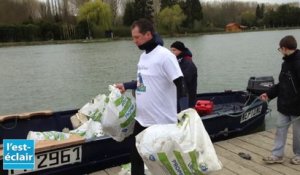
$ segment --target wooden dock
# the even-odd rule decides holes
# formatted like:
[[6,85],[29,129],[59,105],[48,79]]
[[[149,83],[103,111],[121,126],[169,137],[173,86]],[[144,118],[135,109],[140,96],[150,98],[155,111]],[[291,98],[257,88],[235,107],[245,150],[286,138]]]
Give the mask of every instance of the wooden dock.
[[[267,131],[259,132],[254,134],[238,137],[231,139],[214,143],[215,148],[218,156],[224,167],[220,171],[211,173],[211,175],[276,175],[300,175],[300,165],[292,165],[289,160],[293,157],[292,146],[292,134],[291,127],[289,130],[287,142],[285,149],[285,161],[283,164],[279,164],[267,165],[262,161],[262,157],[270,155],[270,152],[273,146],[274,139],[275,133],[275,129]],[[89,175],[118,175],[121,170],[120,166],[115,167],[92,173]],[[237,154],[240,152],[247,153],[251,155],[252,159],[248,160],[242,158]]]

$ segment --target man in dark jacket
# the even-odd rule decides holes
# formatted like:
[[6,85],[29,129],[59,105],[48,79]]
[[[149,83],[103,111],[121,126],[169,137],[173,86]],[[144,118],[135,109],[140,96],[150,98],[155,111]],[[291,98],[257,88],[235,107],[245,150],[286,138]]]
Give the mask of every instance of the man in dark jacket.
[[300,102],[300,52],[297,48],[297,42],[293,36],[286,36],[280,40],[278,51],[283,54],[283,61],[281,71],[279,77],[279,82],[271,88],[268,92],[261,95],[260,98],[266,101],[278,97],[277,103],[277,107],[280,114],[277,120],[277,127],[275,140],[275,144],[272,150],[272,155],[268,157],[262,159],[267,163],[283,163],[284,149],[287,137],[288,129],[291,123],[293,124],[293,151],[295,155],[291,160],[291,164],[300,164]]
[[186,88],[188,92],[189,103],[189,107],[194,107],[196,99],[197,87],[197,68],[193,62],[192,59],[192,55],[191,51],[187,48],[185,47],[184,43],[183,43],[179,41],[175,41],[171,46],[171,50],[175,55],[176,56],[183,74],[184,75],[184,79],[186,84]]

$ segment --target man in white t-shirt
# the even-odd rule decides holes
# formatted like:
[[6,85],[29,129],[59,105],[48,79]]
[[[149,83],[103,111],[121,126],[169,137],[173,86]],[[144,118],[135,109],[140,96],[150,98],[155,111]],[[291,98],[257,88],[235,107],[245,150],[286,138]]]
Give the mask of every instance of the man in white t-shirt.
[[181,109],[187,109],[188,101],[185,91],[183,76],[181,70],[174,54],[164,47],[160,46],[156,41],[154,28],[152,23],[145,19],[141,19],[134,22],[131,27],[132,37],[134,42],[139,48],[145,51],[141,54],[138,66],[137,77],[137,81],[118,84],[115,85],[124,93],[127,89],[136,89],[136,103],[137,107],[136,116],[136,123],[134,128],[131,161],[131,175],[144,175],[144,164],[142,159],[138,153],[135,144],[135,136],[149,126],[156,124],[166,124],[177,123],[177,94],[180,98]]

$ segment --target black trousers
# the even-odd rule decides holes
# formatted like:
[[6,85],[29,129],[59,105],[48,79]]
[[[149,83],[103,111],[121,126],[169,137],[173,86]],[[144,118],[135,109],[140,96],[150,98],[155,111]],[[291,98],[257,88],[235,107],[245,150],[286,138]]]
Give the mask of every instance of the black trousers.
[[137,135],[145,129],[147,128],[142,126],[136,121],[134,128],[134,131],[132,135],[131,134],[131,138],[132,136],[131,141],[132,148],[131,153],[131,175],[144,175],[144,163],[142,159],[137,150],[135,143],[136,141],[135,136]]
[[190,79],[192,80],[188,83],[187,84],[187,88],[189,100],[189,107],[192,108],[194,107],[196,102],[197,88],[197,76],[194,76]]

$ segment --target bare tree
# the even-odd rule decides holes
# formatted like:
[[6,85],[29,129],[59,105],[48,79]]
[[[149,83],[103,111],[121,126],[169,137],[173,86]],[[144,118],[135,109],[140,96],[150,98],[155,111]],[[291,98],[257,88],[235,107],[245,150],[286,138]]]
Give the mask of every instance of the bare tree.
[[0,3],[0,22],[3,23],[20,23],[25,21],[29,19],[34,19],[39,17],[39,6],[40,2],[36,0],[1,0]]
[[215,1],[213,2],[207,2],[202,4],[202,7],[204,16],[204,20],[207,25],[218,27],[224,27],[227,23],[234,22],[241,22],[241,17],[242,15],[245,11],[254,12],[257,4],[256,2],[243,2],[227,1],[221,2]]
[[122,21],[120,21],[121,17],[123,14],[124,9],[123,5],[122,0],[104,0],[102,1],[110,5],[112,12],[113,21],[113,25],[117,25],[122,23]]

